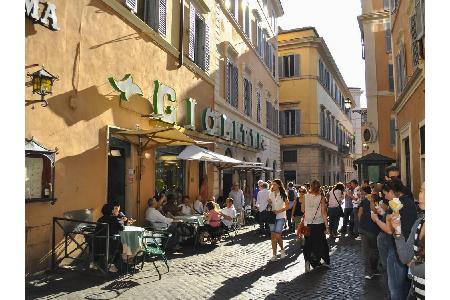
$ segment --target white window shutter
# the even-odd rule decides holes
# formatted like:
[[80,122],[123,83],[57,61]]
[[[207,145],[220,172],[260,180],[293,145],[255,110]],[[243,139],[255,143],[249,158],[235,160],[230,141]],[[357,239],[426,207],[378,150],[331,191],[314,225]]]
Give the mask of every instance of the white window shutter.
[[137,12],[137,1],[139,0],[125,0],[125,3],[128,8],[134,13],[136,14]]
[[159,0],[159,18],[158,30],[161,34],[166,35],[166,9],[167,5],[166,4],[166,0]]
[[189,15],[189,54],[189,58],[193,61],[194,61],[195,55],[195,38],[196,40],[195,33],[196,31],[195,26],[195,22],[196,10],[192,2],[190,2]]
[[204,51],[205,57],[204,61],[205,71],[208,70],[209,70],[210,64],[210,31],[209,27],[205,22],[205,40]]
[[299,70],[300,68],[300,55],[296,54],[295,56],[294,54],[294,76],[300,76]]

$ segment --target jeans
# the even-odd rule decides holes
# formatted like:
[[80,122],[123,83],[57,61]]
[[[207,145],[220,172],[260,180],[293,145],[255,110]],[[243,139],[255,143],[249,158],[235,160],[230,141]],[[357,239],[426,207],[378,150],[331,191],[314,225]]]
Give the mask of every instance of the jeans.
[[353,223],[351,220],[351,216],[353,212],[353,208],[345,208],[344,211],[343,223],[341,231],[342,230],[344,233],[347,229],[347,225],[349,224],[349,229],[351,233],[353,229]]
[[389,247],[389,242],[391,242],[387,239],[393,239],[385,233],[384,232],[380,232],[377,237],[377,245],[379,256],[379,260],[381,267],[381,273],[383,277],[383,281],[385,289],[389,290],[387,271],[387,259]]
[[279,218],[281,219],[276,219],[274,224],[269,224],[270,230],[271,232],[281,234],[283,230],[283,227],[285,222],[285,218]]
[[388,252],[387,261],[387,269],[389,290],[391,298],[391,300],[403,300],[407,299],[410,287],[410,281],[407,277],[408,267],[400,262],[397,256],[395,246],[389,248]]
[[353,213],[351,214],[351,218],[350,222],[353,223],[353,234],[358,235],[359,235],[359,223],[358,212],[358,208],[353,208]]
[[337,234],[337,230],[339,225],[340,217],[340,211],[341,211],[339,207],[336,207],[332,208],[328,208],[328,214],[329,218],[330,226],[331,233],[336,234]]
[[374,274],[378,273],[378,265],[379,255],[377,245],[377,235],[370,232],[363,231],[361,232],[362,244],[362,251],[365,271],[365,275],[373,276]]

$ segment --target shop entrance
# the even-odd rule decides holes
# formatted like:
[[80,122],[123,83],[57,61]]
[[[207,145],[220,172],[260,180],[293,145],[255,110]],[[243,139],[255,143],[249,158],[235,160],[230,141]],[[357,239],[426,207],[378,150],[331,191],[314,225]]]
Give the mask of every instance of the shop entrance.
[[126,169],[126,156],[129,156],[130,147],[129,143],[115,138],[110,136],[108,156],[108,181],[107,202],[110,203],[117,201],[120,203],[121,211],[125,212],[126,208],[125,203],[125,191]]
[[223,194],[222,194],[225,198],[228,197],[230,191],[231,191],[233,176],[232,172],[228,171],[224,171],[223,174],[223,185],[222,183],[223,190]]

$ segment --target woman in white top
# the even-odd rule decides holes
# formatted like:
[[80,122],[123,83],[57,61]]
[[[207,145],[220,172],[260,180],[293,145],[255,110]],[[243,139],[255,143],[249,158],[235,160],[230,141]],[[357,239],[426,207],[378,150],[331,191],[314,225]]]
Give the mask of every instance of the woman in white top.
[[340,219],[343,215],[343,211],[341,207],[344,197],[344,193],[345,187],[343,183],[339,182],[332,188],[329,194],[328,209],[328,213],[331,232],[331,236],[338,236],[337,228],[338,229]]
[[284,188],[283,183],[278,179],[274,179],[271,186],[271,190],[268,201],[272,208],[272,210],[276,215],[276,219],[274,224],[269,224],[270,229],[271,233],[271,237],[273,256],[269,261],[273,261],[277,260],[277,243],[281,249],[281,253],[280,258],[283,259],[286,255],[284,250],[282,236],[281,237],[282,232],[286,219],[286,211],[289,207],[289,203],[286,192]]
[[321,195],[319,181],[315,180],[311,183],[310,193],[309,193],[304,196],[304,222],[310,230],[310,235],[305,238],[305,244],[303,252],[305,263],[305,270],[306,272],[310,271],[310,266],[317,267],[321,265],[320,259],[324,260],[324,266],[329,267],[330,261],[328,244],[325,235],[329,230],[327,219],[327,209],[325,199],[325,197]]

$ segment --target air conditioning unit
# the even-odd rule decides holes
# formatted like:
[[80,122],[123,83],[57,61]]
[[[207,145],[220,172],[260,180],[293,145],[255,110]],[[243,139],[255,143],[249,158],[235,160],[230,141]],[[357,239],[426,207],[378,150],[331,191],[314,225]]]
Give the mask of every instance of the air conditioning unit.
[[362,127],[362,136],[363,142],[368,143],[372,143],[376,142],[377,136],[377,131],[374,127],[366,125]]
[[137,12],[138,0],[123,0],[125,1],[125,5],[134,13],[136,14]]

